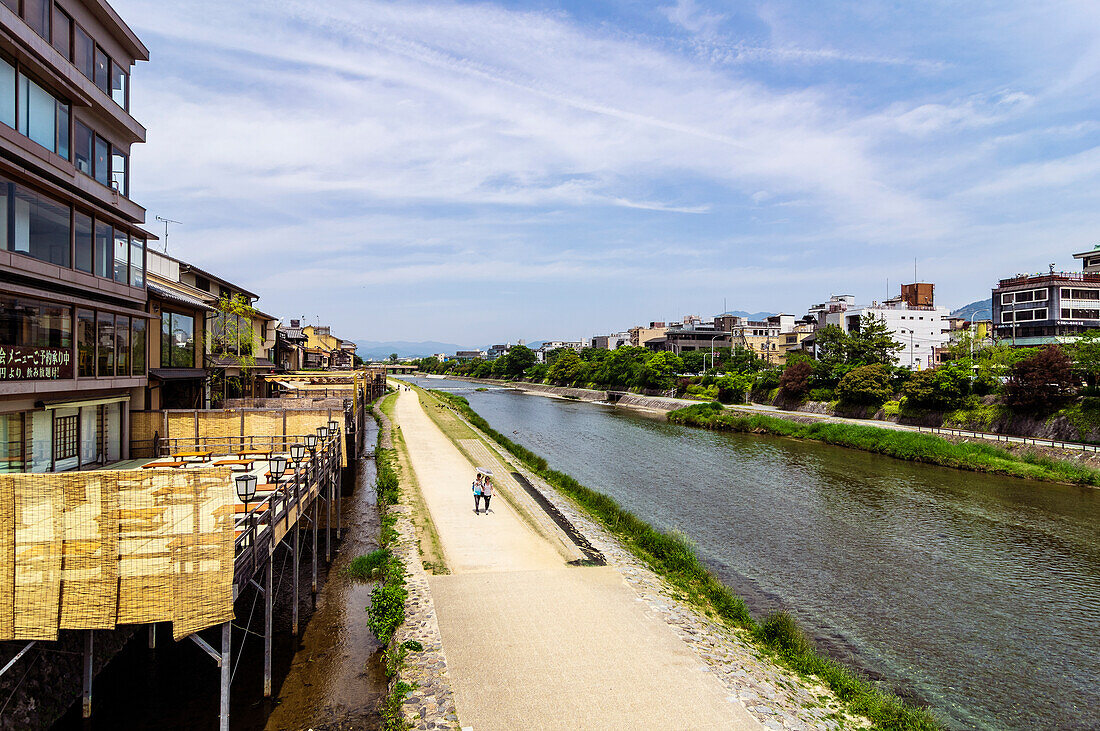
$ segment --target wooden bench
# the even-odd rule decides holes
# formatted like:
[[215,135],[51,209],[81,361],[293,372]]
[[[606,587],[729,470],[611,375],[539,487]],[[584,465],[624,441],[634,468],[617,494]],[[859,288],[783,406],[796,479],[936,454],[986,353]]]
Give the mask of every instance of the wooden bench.
[[255,460],[247,459],[223,459],[214,462],[213,466],[220,466],[243,467],[245,470],[234,470],[237,471],[249,471],[251,470]]
[[202,462],[210,461],[214,453],[213,450],[197,450],[193,451],[188,451],[178,452],[172,455],[173,459],[183,460],[187,458],[194,458]]
[[148,463],[142,466],[142,469],[167,468],[180,468],[186,466],[187,463],[182,461],[157,461]]
[[273,453],[273,449],[253,449],[245,449],[237,450],[235,453],[238,457],[243,458],[247,456],[252,456],[256,457],[269,458]]

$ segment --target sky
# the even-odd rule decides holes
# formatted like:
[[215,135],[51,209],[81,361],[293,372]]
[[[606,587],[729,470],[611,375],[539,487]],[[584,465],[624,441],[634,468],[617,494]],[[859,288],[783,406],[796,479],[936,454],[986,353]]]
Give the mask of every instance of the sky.
[[920,0],[833,0],[469,2],[114,0],[113,5],[150,48],[151,58],[132,73],[132,112],[150,131],[132,155],[132,195],[148,209],[147,228],[163,235],[155,215],[183,222],[170,230],[169,252],[261,295],[260,308],[276,316],[331,324],[337,336],[357,340],[435,340],[472,346],[537,339],[576,339],[694,313],[707,317],[727,309],[800,313],[833,294],[853,294],[861,304],[883,298],[914,277],[935,283],[937,303],[955,307],[987,296],[997,280],[1019,272],[1075,268],[1072,254],[1100,244],[1100,4],[1093,0]]

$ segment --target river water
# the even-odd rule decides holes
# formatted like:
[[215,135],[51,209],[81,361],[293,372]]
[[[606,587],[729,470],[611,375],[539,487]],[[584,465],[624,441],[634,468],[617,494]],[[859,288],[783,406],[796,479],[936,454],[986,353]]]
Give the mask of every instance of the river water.
[[[626,508],[663,530],[680,530],[696,543],[699,557],[730,587],[745,597],[755,617],[780,608],[791,612],[823,648],[908,698],[931,706],[953,729],[1100,729],[1100,491],[997,477],[899,461],[844,448],[780,438],[714,432],[679,426],[631,410],[492,389],[459,391],[497,429],[587,485],[614,497]],[[463,388],[455,381],[412,379],[426,388]]]

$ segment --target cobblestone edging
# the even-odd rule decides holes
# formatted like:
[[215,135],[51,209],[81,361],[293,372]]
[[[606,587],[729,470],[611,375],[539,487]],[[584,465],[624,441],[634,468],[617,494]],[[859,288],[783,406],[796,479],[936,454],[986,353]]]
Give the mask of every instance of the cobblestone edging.
[[[394,526],[397,536],[388,548],[404,562],[407,596],[405,607],[405,621],[395,632],[391,644],[391,649],[409,641],[419,642],[423,649],[419,651],[410,650],[389,687],[390,692],[401,681],[413,686],[401,708],[413,729],[423,731],[460,728],[444,651],[426,571],[421,561],[415,527],[410,518],[411,508],[398,504],[387,509],[397,516]],[[380,420],[379,447],[393,449],[390,420],[375,406],[374,411]]]
[[[651,611],[665,621],[682,640],[696,653],[709,672],[713,672],[728,690],[730,702],[740,702],[766,729],[804,731],[811,729],[835,729],[865,726],[867,721],[844,716],[841,705],[827,688],[815,685],[776,665],[744,636],[744,630],[734,630],[705,616],[692,606],[675,597],[676,592],[668,583],[648,568],[613,536],[542,479],[522,465],[503,448],[496,446],[497,450],[514,469],[524,475],[531,483],[606,559],[608,565],[616,569]],[[469,425],[491,444],[496,443],[475,427]]]

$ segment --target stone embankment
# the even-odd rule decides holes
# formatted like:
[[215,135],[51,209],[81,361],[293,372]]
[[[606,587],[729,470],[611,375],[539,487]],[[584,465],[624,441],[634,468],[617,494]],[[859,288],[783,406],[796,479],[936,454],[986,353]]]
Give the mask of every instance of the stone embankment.
[[[413,686],[403,702],[402,710],[412,729],[427,731],[458,728],[458,718],[444,650],[426,572],[422,564],[416,530],[410,518],[411,508],[400,504],[387,508],[398,516],[393,527],[397,535],[389,548],[406,566],[406,590],[405,621],[394,634],[391,647],[396,648],[415,642],[423,648],[418,651],[409,651],[390,683],[390,692],[399,681]],[[379,448],[393,449],[391,422],[376,405],[374,411],[380,422]]]

